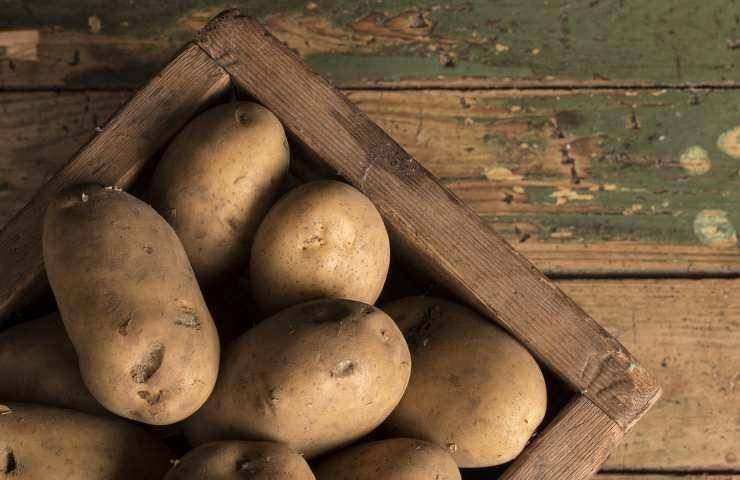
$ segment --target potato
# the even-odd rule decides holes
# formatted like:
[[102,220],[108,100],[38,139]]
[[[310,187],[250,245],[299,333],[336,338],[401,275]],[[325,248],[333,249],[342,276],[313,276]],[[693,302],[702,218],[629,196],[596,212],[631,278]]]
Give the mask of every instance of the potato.
[[106,410],[100,405],[88,391],[82,380],[75,351],[65,331],[63,324],[57,313],[19,324],[0,333],[0,369],[2,380],[0,384],[0,399],[5,402],[27,402],[67,408],[95,414],[107,414]]
[[170,424],[186,418],[203,404],[212,390],[218,373],[219,347],[217,332],[205,304],[186,254],[173,230],[151,207],[123,191],[95,186],[79,186],[62,193],[50,206],[44,219],[43,252],[47,274],[68,334],[77,353],[83,380],[91,393],[108,410],[125,417],[156,425]]
[[322,299],[291,307],[263,321],[227,347],[216,388],[204,406],[186,422],[185,432],[193,445],[220,439],[244,439],[282,442],[309,458],[360,438],[378,426],[398,403],[407,385],[411,367],[408,348],[400,332],[392,320],[377,308],[358,302],[340,299]]
[[449,480],[461,480],[461,475],[456,463],[449,453],[438,446],[424,441],[406,438],[396,438],[357,445],[328,457],[317,466],[316,473],[318,480]]
[[155,209],[171,224],[183,243],[197,277],[202,285],[213,285],[246,266],[252,240],[258,226],[278,192],[287,171],[289,162],[289,148],[282,125],[272,113],[258,104],[247,102],[232,102],[211,108],[188,123],[170,145],[157,166],[150,188],[150,200]]
[[171,453],[165,446],[138,426],[110,416],[100,417],[71,410],[23,403],[12,403],[0,406],[0,474],[4,473],[3,478],[22,480],[101,480],[128,480],[132,479],[151,480],[160,480],[170,466]]
[[383,287],[388,271],[390,258],[389,241],[382,219],[373,204],[361,193],[349,185],[334,181],[315,181],[295,188],[278,201],[268,213],[258,230],[253,244],[250,262],[250,276],[253,293],[257,304],[269,313],[306,301],[319,298],[345,298],[371,304],[376,301]]
[[237,480],[241,479],[264,480],[316,480],[303,457],[286,446],[278,443],[265,442],[221,441],[205,444],[189,452],[169,471],[164,480]]
[[544,417],[547,402],[546,387],[542,372],[531,354],[511,336],[488,320],[467,307],[435,298],[408,297],[386,305],[384,309],[397,323],[406,336],[411,352],[414,369],[405,396],[386,422],[387,430],[394,435],[420,438],[448,448],[460,467],[481,467],[498,465],[510,461],[520,453]]

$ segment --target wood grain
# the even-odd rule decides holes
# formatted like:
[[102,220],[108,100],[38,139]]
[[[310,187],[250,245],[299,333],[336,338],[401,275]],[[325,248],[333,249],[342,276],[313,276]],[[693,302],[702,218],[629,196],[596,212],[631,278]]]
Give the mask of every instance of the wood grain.
[[80,148],[95,135],[95,129],[104,125],[108,120],[132,95],[128,92],[14,92],[0,94],[0,110],[3,114],[0,120],[0,142],[3,147],[0,153],[0,225],[3,225],[27,203],[46,181],[68,162]]
[[[3,3],[3,26],[37,34],[37,39],[27,33],[9,37],[0,56],[0,85],[15,88],[40,87],[101,88],[141,86],[170,59],[176,49],[213,15],[227,6],[239,8],[266,21],[269,29],[323,74],[343,85],[427,86],[432,85],[502,86],[521,85],[654,85],[737,84],[737,50],[729,47],[737,41],[736,4],[733,0],[650,2],[626,2],[615,0],[555,0],[532,2],[475,0],[471,1],[357,2],[346,0],[312,1],[298,0],[137,0],[134,6],[127,2],[106,2],[102,0],[39,2],[8,0]],[[19,52],[37,52],[35,57],[15,54]]]
[[197,47],[191,45],[185,49],[169,66],[131,99],[72,160],[45,184],[33,198],[0,232],[0,264],[4,273],[0,278],[0,318],[10,314],[22,301],[31,299],[31,292],[42,287],[43,269],[40,235],[42,217],[48,204],[55,194],[68,185],[83,182],[95,182],[107,185],[128,186],[144,165],[197,110],[223,93],[229,85],[229,77]]
[[659,388],[650,375],[612,338],[530,264],[497,236],[397,144],[322,78],[305,68],[300,59],[272,37],[256,22],[230,13],[216,19],[198,40],[199,45],[230,74],[235,84],[247,91],[278,116],[288,131],[311,152],[366,194],[377,206],[401,250],[410,254],[454,292],[508,328],[546,364],[604,410],[622,427],[628,428],[644,413],[659,394]]
[[[728,120],[708,120],[722,103],[740,106],[733,91],[704,93],[710,100],[690,107],[690,93],[652,95],[642,91],[636,97],[625,97],[610,91],[453,91],[349,91],[347,96],[432,172],[442,176],[442,182],[546,274],[553,276],[595,276],[740,275],[740,248],[716,244],[722,236],[731,237],[732,231],[717,229],[715,236],[696,236],[693,219],[705,209],[726,211],[728,225],[740,226],[739,191],[731,185],[735,178],[725,170],[737,162],[713,146],[721,132],[733,124]],[[89,92],[22,92],[0,93],[0,141],[6,146],[0,154],[0,225],[6,222],[93,134],[130,95],[127,91]],[[637,117],[650,136],[671,120],[675,108],[684,105],[697,110],[682,119],[681,141],[666,141],[662,153],[656,152],[653,144],[624,126],[629,110],[618,102],[624,98],[640,100]],[[677,161],[687,144],[701,142],[710,152],[715,167],[701,176],[688,176]],[[593,159],[577,145],[593,145],[622,138],[624,151],[639,161],[613,168],[602,168],[610,156],[603,146],[595,147]],[[562,148],[569,146],[578,170],[579,184],[573,184],[569,165],[562,165]],[[505,175],[486,178],[485,170],[503,166]],[[558,127],[565,139],[553,138],[553,121],[559,118]],[[520,148],[520,137],[542,149]],[[553,195],[557,192],[573,192],[571,197]],[[660,116],[653,112],[665,109],[669,114]],[[659,105],[649,102],[672,97]],[[492,136],[502,141],[491,145]],[[477,119],[473,126],[465,118]],[[554,99],[560,93],[562,104]]]
[[657,378],[663,389],[663,398],[625,437],[604,467],[615,471],[633,470],[663,471],[740,471],[740,331],[740,279],[713,279],[691,280],[667,279],[628,279],[622,280],[561,280],[557,284],[587,312],[632,351]]
[[526,480],[530,479],[557,480],[565,479],[574,480],[588,480],[599,468],[624,435],[623,430],[585,396],[576,396],[560,413],[531,443],[505,471],[499,480]]
[[524,241],[635,241],[687,245],[706,245],[718,251],[739,253],[737,230],[740,226],[740,188],[740,153],[729,146],[728,138],[740,139],[740,91],[602,90],[537,90],[477,91],[351,91],[347,96],[480,215],[510,231],[518,229]]

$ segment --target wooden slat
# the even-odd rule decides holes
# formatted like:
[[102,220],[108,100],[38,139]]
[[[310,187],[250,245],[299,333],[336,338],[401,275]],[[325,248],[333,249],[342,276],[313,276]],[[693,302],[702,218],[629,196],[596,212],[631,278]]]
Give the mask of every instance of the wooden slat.
[[593,317],[630,349],[657,378],[663,389],[663,398],[625,438],[604,467],[615,471],[634,470],[661,471],[740,471],[740,347],[740,279],[714,279],[692,280],[664,279],[627,279],[623,280],[559,280],[558,285]]
[[315,69],[344,85],[384,84],[389,86],[474,85],[479,87],[536,84],[558,85],[737,84],[737,4],[731,0],[651,2],[625,2],[614,0],[551,0],[547,2],[418,0],[414,2],[299,1],[237,0],[162,0],[145,4],[96,0],[81,2],[47,2],[29,7],[27,0],[8,0],[3,3],[2,26],[19,30],[0,35],[0,85],[16,87],[101,87],[140,86],[172,57],[174,48],[190,38],[193,32],[227,4],[264,19],[272,32],[303,56]]
[[737,187],[740,176],[739,154],[728,139],[740,139],[740,90],[711,91],[623,90],[510,90],[506,91],[351,91],[348,97],[436,175],[477,213],[524,242],[536,241],[565,242],[636,242],[708,247],[724,257],[724,266],[737,272],[740,267],[737,231],[740,227],[740,191]]
[[530,264],[501,240],[398,145],[342,95],[317,75],[307,70],[298,57],[268,34],[258,23],[232,13],[216,19],[197,41],[208,54],[230,73],[235,84],[243,88],[276,114],[291,133],[311,152],[369,196],[384,217],[397,244],[410,253],[457,294],[500,322],[528,346],[545,363],[608,413],[620,425],[627,428],[643,414],[659,394],[659,389],[649,374],[612,338]]
[[538,435],[524,451],[501,476],[499,480],[527,480],[531,479],[552,480],[568,479],[573,480],[583,480],[591,478],[619,442],[624,434],[623,430],[597,406],[584,396],[579,396],[568,404],[543,432]]
[[3,273],[0,277],[0,318],[12,312],[24,298],[29,300],[31,291],[38,288],[43,275],[40,235],[42,217],[49,202],[59,190],[73,183],[92,181],[108,185],[128,186],[150,158],[200,108],[224,92],[229,84],[228,76],[197,47],[190,45],[171,64],[127,104],[76,157],[47,182],[26,207],[15,216],[0,232],[0,263]]
[[[458,196],[543,271],[552,276],[592,276],[615,275],[663,276],[740,275],[740,248],[716,243],[718,239],[731,237],[731,230],[717,229],[714,236],[697,235],[693,223],[701,210],[721,210],[727,214],[727,225],[740,227],[740,189],[734,188],[732,171],[737,162],[716,147],[716,139],[734,123],[726,116],[740,106],[740,91],[705,92],[701,105],[690,105],[690,92],[636,92],[634,98],[614,91],[563,90],[538,92],[458,91],[349,91],[349,98],[434,174],[449,176],[442,181]],[[0,93],[0,140],[5,147],[0,153],[0,225],[21,208],[50,175],[58,170],[128,96],[127,91],[88,92],[24,92]],[[702,143],[715,163],[704,175],[688,176],[678,161],[686,145]],[[690,108],[681,120],[681,136],[661,142],[662,154],[647,139],[675,117],[675,108]],[[630,146],[629,157],[643,159],[635,164],[609,167],[609,152],[598,143],[619,141]],[[645,133],[636,133],[624,123],[630,110],[619,101],[635,98],[638,118]],[[580,181],[573,185],[569,165],[563,165],[561,148],[571,145]],[[502,165],[511,172],[510,178],[485,178],[486,170]],[[553,120],[559,119],[561,138],[553,138]],[[556,191],[572,191],[576,198],[553,197]],[[521,137],[540,149],[520,149]],[[491,138],[496,137],[503,143],[492,145]],[[578,146],[593,145],[594,151]],[[472,125],[464,119],[476,119]]]
[[4,147],[0,151],[0,225],[3,225],[27,203],[45,182],[67,163],[82,146],[94,136],[96,127],[103,126],[108,120],[132,95],[128,92],[15,92],[0,94],[0,110],[3,114],[0,120],[0,144]]

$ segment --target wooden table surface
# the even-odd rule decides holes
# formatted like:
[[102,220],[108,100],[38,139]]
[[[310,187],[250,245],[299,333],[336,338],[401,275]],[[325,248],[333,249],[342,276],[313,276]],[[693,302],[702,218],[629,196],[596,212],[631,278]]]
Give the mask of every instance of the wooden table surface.
[[227,3],[211,0],[41,1],[5,0],[0,15],[0,224],[12,216],[91,134],[209,18],[228,5],[261,18],[271,31],[322,73],[333,79],[365,111],[517,248],[526,254],[660,377],[665,395],[607,462],[600,480],[740,480],[740,197],[740,3],[736,0],[681,0],[642,2],[636,0],[362,1],[245,0]]

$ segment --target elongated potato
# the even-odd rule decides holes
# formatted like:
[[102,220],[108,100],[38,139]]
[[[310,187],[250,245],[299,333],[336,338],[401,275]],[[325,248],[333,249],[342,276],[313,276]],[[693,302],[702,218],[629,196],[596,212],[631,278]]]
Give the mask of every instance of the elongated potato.
[[44,219],[43,249],[46,271],[68,334],[77,352],[83,380],[91,393],[105,408],[119,415],[151,424],[170,424],[186,418],[205,402],[213,388],[218,373],[219,351],[218,336],[185,253],[174,231],[152,208],[125,192],[94,186],[79,186],[63,193],[50,206]]
[[289,162],[289,148],[282,125],[272,113],[258,104],[247,102],[232,102],[211,108],[191,121],[171,143],[157,167],[150,189],[151,203],[174,228],[182,242],[201,285],[213,285],[232,272],[245,269],[254,233],[277,193],[287,171]]
[[448,448],[460,467],[468,468],[492,466],[510,461],[520,453],[544,417],[547,401],[546,387],[542,372],[531,354],[510,335],[471,309],[455,303],[428,297],[408,297],[384,306],[384,310],[396,321],[408,341],[414,366],[408,388],[402,400],[385,423],[390,434],[423,439]]
[[390,318],[375,307],[350,300],[324,299],[297,305],[268,318],[241,336],[227,348],[216,388],[204,406],[186,422],[186,434],[193,445],[220,439],[244,439],[282,442],[309,458],[360,438],[378,426],[397,404],[404,392],[410,373],[410,362],[408,348],[399,330]]
[[87,389],[81,377],[76,354],[58,314],[53,314],[41,318],[25,322],[0,332],[0,399],[5,402],[27,402],[73,409],[98,415],[109,413],[94,398]]
[[260,226],[254,240],[250,262],[251,287],[257,304],[269,314],[299,303],[319,298],[344,298],[372,304],[376,301],[383,287],[388,271],[390,259],[389,238],[380,214],[368,198],[350,185],[334,181],[317,181],[302,185],[290,191],[273,206]]
[[317,480],[375,480],[379,479],[392,480],[460,480],[461,476],[455,460],[443,448],[428,442],[406,438],[396,438],[357,445],[331,455],[319,463],[316,469]]
[[21,403],[12,403],[0,406],[0,474],[5,474],[2,478],[17,480],[132,480],[160,480],[170,466],[171,453],[165,446],[137,425],[112,417],[100,417],[65,409]]
[[303,457],[283,444],[268,442],[221,441],[205,444],[189,452],[169,471],[164,480],[241,480],[245,479],[258,480],[315,480],[314,475]]

